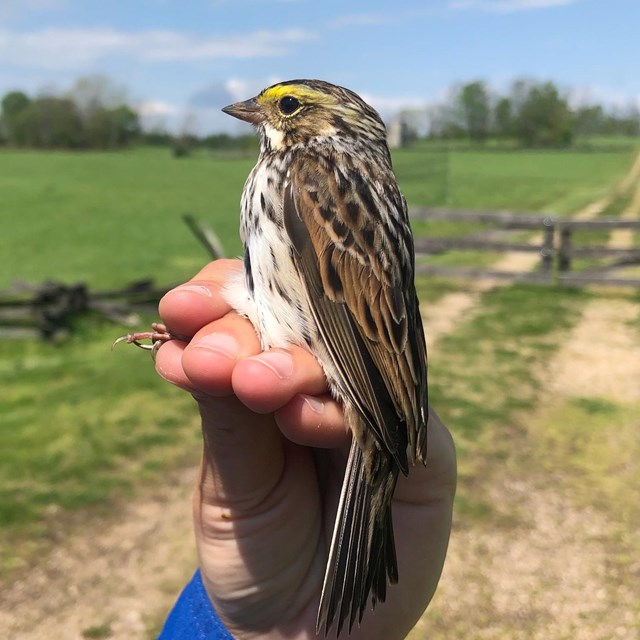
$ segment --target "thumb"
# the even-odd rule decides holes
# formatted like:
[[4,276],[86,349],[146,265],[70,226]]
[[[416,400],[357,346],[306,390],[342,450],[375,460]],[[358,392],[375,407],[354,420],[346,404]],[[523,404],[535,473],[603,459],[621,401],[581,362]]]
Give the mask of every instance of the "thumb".
[[231,382],[234,370],[243,359],[261,352],[261,347],[252,325],[248,321],[231,313],[202,328],[184,349],[181,359],[182,367],[192,386],[191,390],[199,405],[202,423],[203,443],[203,461],[199,486],[203,503],[241,511],[250,510],[261,501],[281,475],[284,459],[280,433],[272,416],[255,414],[234,395]]

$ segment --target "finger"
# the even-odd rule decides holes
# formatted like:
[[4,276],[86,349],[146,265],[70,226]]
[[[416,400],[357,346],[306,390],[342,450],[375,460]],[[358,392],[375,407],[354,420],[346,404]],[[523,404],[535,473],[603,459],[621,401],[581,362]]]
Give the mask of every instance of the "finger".
[[182,364],[182,356],[187,343],[179,340],[170,340],[162,345],[156,354],[155,363],[155,367],[158,374],[167,381],[181,388],[190,392],[196,391],[191,382],[185,373]]
[[216,282],[221,284],[225,282],[228,276],[230,271],[243,271],[242,261],[239,259],[226,259],[222,258],[208,263],[194,276],[193,280]]
[[304,394],[298,394],[284,406],[275,412],[276,423],[285,437],[294,442],[301,445],[318,448],[339,448],[350,444],[351,437],[345,425],[343,412],[340,404],[327,394],[316,396]]
[[242,269],[241,262],[237,260],[218,260],[209,264],[204,268],[190,281],[177,287],[166,293],[159,303],[159,314],[173,335],[191,337],[203,326],[220,318],[229,312],[231,308],[221,293],[226,281],[232,273]]
[[233,371],[232,384],[234,392],[245,405],[257,413],[271,413],[285,405],[297,394],[319,395],[327,392],[327,383],[323,372],[317,360],[307,351],[300,347],[293,346],[286,350],[276,349],[266,351],[240,361]]
[[275,349],[264,352],[239,362],[232,374],[233,391],[243,403],[255,412],[262,413],[275,412],[277,422],[283,434],[291,441],[306,446],[327,448],[340,447],[349,443],[350,437],[345,428],[342,408],[328,393],[326,378],[317,360],[303,348],[293,346],[286,350]]
[[199,391],[217,397],[233,394],[232,379],[233,370],[241,359],[261,353],[261,346],[254,329],[249,321],[232,312],[209,324],[196,333],[184,350],[182,357],[182,366],[190,384]]

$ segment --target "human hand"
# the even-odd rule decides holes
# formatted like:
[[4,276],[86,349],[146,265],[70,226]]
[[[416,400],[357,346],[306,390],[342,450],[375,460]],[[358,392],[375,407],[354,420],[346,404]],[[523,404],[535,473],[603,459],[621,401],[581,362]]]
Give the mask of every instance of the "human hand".
[[[196,539],[203,581],[216,610],[236,639],[315,638],[316,615],[349,444],[339,404],[330,397],[322,371],[314,357],[300,347],[263,351],[251,324],[233,312],[220,293],[229,272],[242,268],[240,261],[222,260],[207,265],[192,281],[169,292],[160,303],[160,315],[173,334],[192,338],[188,343],[176,339],[163,344],[156,357],[157,371],[167,380],[193,393],[202,415],[203,457],[193,505]],[[389,589],[386,602],[366,614],[361,626],[352,630],[351,639],[388,640],[404,638],[417,621],[433,595],[441,572],[449,538],[455,481],[455,451],[449,433],[432,410],[429,425],[428,465],[413,467],[408,478],[400,477],[394,497],[393,516],[400,582]]]

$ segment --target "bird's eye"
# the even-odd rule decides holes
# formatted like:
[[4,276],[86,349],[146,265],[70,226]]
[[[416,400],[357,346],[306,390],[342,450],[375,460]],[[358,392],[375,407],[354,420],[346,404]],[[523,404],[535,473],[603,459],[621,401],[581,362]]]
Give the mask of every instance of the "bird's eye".
[[291,115],[298,110],[301,105],[299,100],[292,96],[284,96],[279,102],[279,108],[282,114],[287,115]]

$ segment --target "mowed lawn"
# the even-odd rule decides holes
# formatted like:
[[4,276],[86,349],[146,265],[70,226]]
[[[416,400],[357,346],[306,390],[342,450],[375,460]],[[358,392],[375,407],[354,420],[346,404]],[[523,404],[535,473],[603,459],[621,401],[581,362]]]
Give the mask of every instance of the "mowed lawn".
[[[147,355],[124,347],[111,353],[111,343],[124,329],[93,317],[80,320],[72,337],[57,346],[28,341],[0,343],[0,574],[24,565],[35,551],[52,543],[59,522],[134,495],[139,484],[159,479],[170,468],[198,458],[198,426],[190,398],[157,379]],[[68,283],[82,281],[95,288],[117,287],[139,278],[153,277],[162,285],[180,282],[194,273],[206,261],[206,255],[179,218],[186,210],[213,225],[231,256],[241,251],[237,233],[240,190],[255,158],[212,157],[203,153],[177,160],[165,149],[139,149],[119,153],[1,152],[0,162],[0,289],[19,279],[38,283],[49,278]],[[399,180],[410,204],[429,204],[568,213],[609,192],[630,166],[631,152],[582,154],[569,152],[501,152],[461,151],[443,155],[427,151],[402,151],[393,156]],[[432,304],[447,287],[426,281],[421,284]],[[436,382],[434,390],[445,403],[446,395]],[[528,295],[525,287],[516,295]]]

